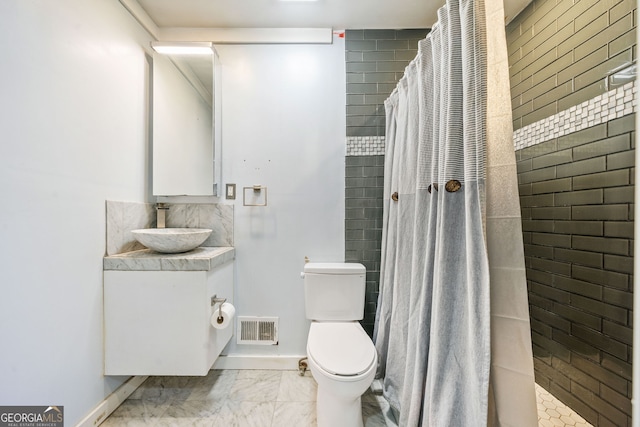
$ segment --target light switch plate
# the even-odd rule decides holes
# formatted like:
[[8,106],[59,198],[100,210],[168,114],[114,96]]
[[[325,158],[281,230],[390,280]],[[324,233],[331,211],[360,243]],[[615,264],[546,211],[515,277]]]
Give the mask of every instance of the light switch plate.
[[226,184],[226,189],[225,193],[226,199],[233,200],[235,200],[236,196],[236,184]]

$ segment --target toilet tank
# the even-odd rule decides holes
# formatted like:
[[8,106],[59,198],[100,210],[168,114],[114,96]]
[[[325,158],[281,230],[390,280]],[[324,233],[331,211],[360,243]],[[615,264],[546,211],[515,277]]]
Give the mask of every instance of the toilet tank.
[[362,264],[354,263],[306,263],[304,269],[303,276],[304,280],[306,317],[311,320],[330,321],[343,321],[362,320],[364,313],[366,269]]

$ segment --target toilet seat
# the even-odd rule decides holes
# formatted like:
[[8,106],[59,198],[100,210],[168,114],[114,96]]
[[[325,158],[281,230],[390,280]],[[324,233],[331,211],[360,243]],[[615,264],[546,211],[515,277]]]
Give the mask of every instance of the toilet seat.
[[316,364],[329,374],[346,377],[354,377],[369,371],[376,360],[376,351],[371,340],[359,323],[355,322],[312,322],[309,333],[307,346],[308,356],[313,359]]

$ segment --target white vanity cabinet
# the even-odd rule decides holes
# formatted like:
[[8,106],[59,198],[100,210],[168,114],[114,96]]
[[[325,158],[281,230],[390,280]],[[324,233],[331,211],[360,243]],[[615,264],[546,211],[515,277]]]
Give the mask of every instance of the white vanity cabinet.
[[[226,250],[216,262],[213,257],[207,263],[202,256],[194,261],[181,259],[179,255],[154,255],[162,258],[158,264],[151,260],[153,253],[128,263],[118,256],[105,258],[104,287],[105,375],[184,375],[203,376],[207,373],[233,334],[233,321],[225,330],[212,327],[210,318],[220,305],[211,302],[212,296],[226,298],[229,303],[233,303],[233,289],[234,267],[233,258]],[[148,268],[172,268],[172,270],[155,270],[143,269]],[[125,268],[137,268],[134,272]]]

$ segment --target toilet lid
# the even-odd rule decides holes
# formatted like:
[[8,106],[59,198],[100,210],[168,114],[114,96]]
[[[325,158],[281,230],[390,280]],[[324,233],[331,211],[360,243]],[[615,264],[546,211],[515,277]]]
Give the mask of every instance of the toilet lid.
[[309,333],[307,349],[310,357],[327,372],[337,375],[352,376],[360,374],[368,370],[375,361],[375,348],[371,340],[358,322],[312,322]]

